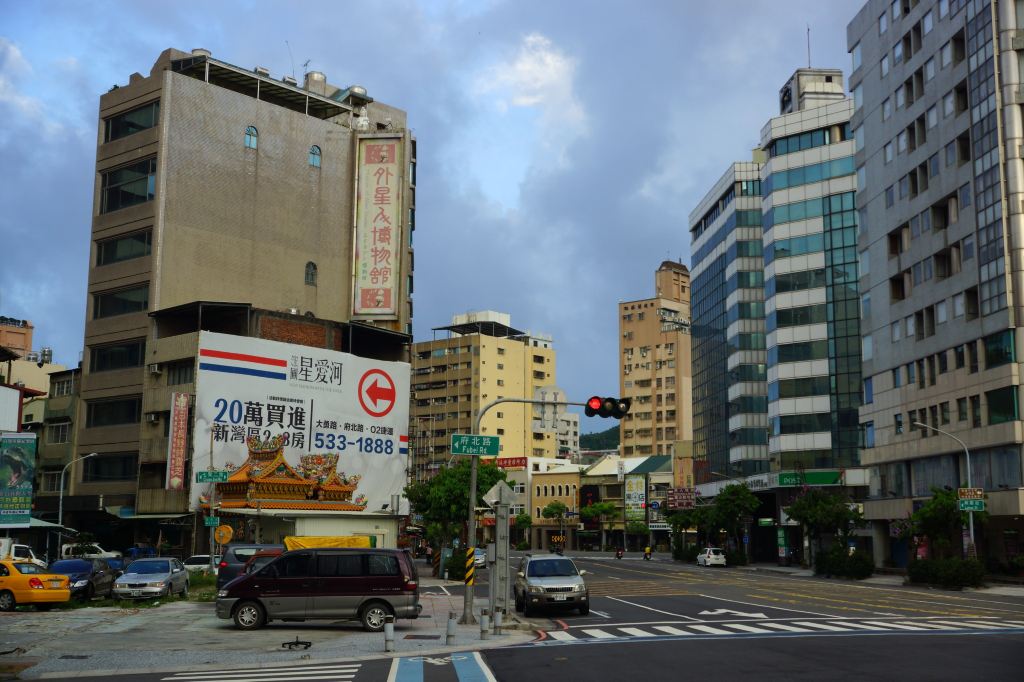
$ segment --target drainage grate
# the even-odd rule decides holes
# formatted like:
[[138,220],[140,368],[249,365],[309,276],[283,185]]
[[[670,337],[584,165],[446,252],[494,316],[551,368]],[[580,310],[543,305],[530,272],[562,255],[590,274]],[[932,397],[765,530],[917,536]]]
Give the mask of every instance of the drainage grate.
[[72,660],[87,659],[92,655],[63,655],[58,658],[63,659],[74,659]]
[[436,640],[440,639],[440,635],[406,635],[404,639],[409,640]]

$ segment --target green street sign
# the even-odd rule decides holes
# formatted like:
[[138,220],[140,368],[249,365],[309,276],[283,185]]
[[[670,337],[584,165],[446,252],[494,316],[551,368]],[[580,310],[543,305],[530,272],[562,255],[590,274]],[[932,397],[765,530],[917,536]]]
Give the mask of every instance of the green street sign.
[[213,516],[205,516],[204,519],[204,525],[207,527],[216,527],[220,525],[220,521],[219,517]]
[[778,476],[778,485],[781,487],[793,487],[805,485],[812,486],[823,486],[840,485],[842,482],[842,472],[835,470],[829,470],[825,471],[812,471],[800,472],[794,471],[780,472]]
[[958,500],[959,511],[977,512],[981,512],[985,511],[985,500],[967,499]]
[[229,474],[226,470],[216,471],[200,471],[196,472],[196,479],[197,483],[220,483],[227,482]]
[[497,456],[499,453],[499,436],[494,436],[471,434],[453,434],[451,437],[451,444],[450,451],[452,455],[489,456]]
[[774,526],[774,518],[770,517],[762,517],[758,519],[758,526]]

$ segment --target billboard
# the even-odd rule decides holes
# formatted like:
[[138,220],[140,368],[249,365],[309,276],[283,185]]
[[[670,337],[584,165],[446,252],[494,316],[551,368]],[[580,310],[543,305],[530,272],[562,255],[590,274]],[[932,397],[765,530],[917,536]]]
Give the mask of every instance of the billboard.
[[28,433],[0,433],[0,528],[22,528],[30,526],[33,495],[33,483],[36,467],[36,434]]
[[[252,484],[247,491],[242,485],[242,498],[248,507],[308,509],[324,508],[327,489],[345,490],[348,510],[380,511],[407,483],[410,364],[368,359],[337,351],[201,331],[197,366],[193,458],[193,472],[211,468],[229,471],[229,486],[239,487],[243,473]],[[192,479],[189,507],[196,510],[211,493],[213,484],[198,484]],[[283,452],[282,460],[255,460],[255,452]],[[260,484],[271,493],[260,501]]]
[[358,139],[356,209],[353,257],[353,316],[393,319],[397,319],[402,249],[404,245],[402,225],[402,191],[404,179],[402,153],[404,145],[402,137],[375,137]]
[[187,453],[187,440],[190,394],[174,392],[172,396],[168,444],[168,455],[166,475],[166,490],[182,490],[184,486],[185,472],[185,464]]
[[625,499],[626,521],[644,521],[646,518],[646,482],[645,475],[641,474],[627,474],[625,477]]

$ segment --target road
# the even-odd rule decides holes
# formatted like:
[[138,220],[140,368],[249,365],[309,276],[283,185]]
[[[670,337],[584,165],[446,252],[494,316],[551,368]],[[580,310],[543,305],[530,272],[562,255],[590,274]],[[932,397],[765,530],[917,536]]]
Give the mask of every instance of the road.
[[[706,674],[724,680],[745,678],[811,680],[839,679],[908,680],[1020,679],[1020,650],[1024,642],[1024,589],[1016,596],[979,591],[953,592],[788,576],[730,568],[701,568],[669,561],[609,558],[579,558],[577,564],[586,571],[592,601],[590,615],[552,613],[529,619],[538,635],[531,641],[516,646],[469,651],[426,653],[398,658],[282,663],[169,673],[106,678],[130,682],[350,680],[356,682],[395,682],[492,680],[515,682],[526,680],[616,680],[634,678],[639,674],[675,679]],[[424,590],[452,592],[460,588],[431,587]],[[476,589],[481,598],[487,590],[481,585]]]

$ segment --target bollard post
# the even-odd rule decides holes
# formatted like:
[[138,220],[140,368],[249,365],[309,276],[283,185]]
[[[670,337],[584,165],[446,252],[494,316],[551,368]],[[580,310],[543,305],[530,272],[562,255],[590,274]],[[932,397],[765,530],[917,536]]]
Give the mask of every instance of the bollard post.
[[447,623],[446,635],[446,639],[445,641],[446,645],[454,645],[455,641],[457,622],[457,616],[456,612],[450,611]]
[[388,614],[385,618],[384,630],[385,642],[385,652],[393,652],[395,648],[394,643],[394,616]]
[[487,609],[482,609],[480,619],[480,636],[481,640],[488,640],[490,637],[490,627],[488,611]]
[[503,634],[502,630],[504,609],[500,608],[495,609],[494,616],[494,634],[499,636]]

